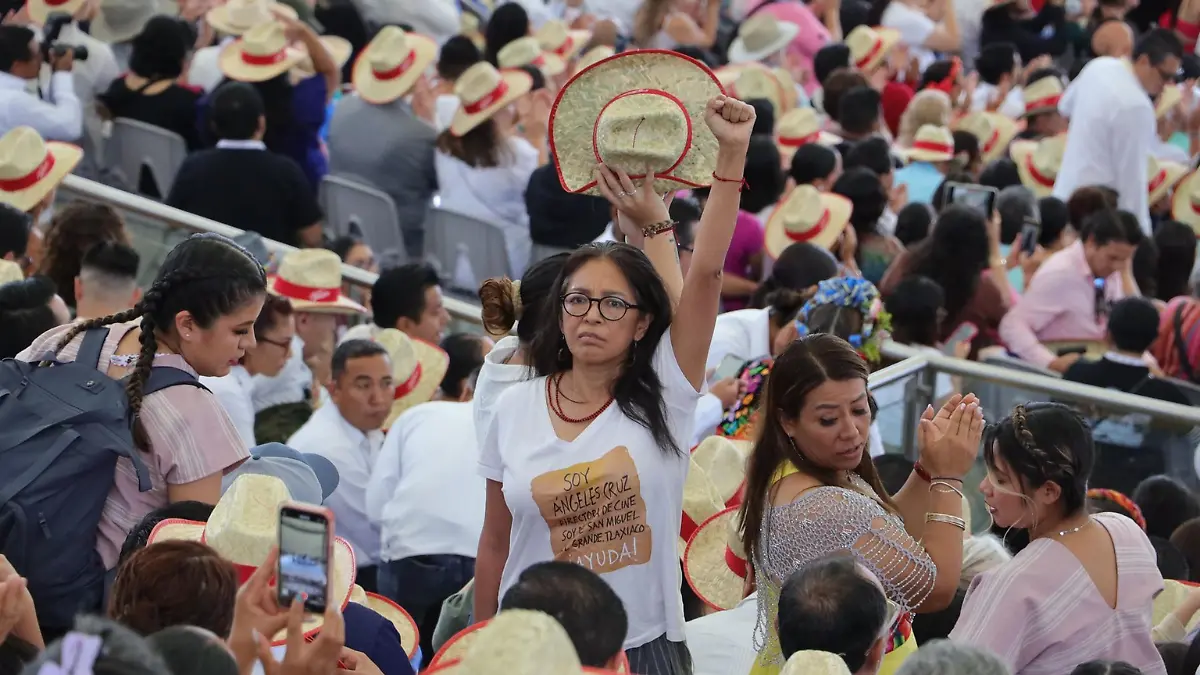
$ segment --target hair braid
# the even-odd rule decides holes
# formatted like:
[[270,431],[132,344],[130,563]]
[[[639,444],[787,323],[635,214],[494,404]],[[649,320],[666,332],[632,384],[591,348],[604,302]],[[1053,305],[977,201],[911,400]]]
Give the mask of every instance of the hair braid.
[[141,421],[140,413],[143,401],[144,387],[150,376],[157,348],[157,339],[155,331],[158,327],[154,316],[161,307],[164,296],[179,282],[207,276],[180,270],[165,275],[158,279],[146,293],[139,304],[141,309],[140,335],[139,340],[141,347],[135,367],[126,384],[126,390],[135,446],[144,451],[150,451],[149,438]]
[[1034,457],[1043,457],[1044,453],[1038,448],[1034,437],[1027,424],[1026,410],[1024,405],[1018,405],[1014,407],[1011,415],[1014,435],[1016,439],[1024,449]]
[[64,348],[76,337],[89,330],[109,325],[127,322],[139,317],[143,312],[143,305],[140,303],[129,310],[106,316],[82,321],[77,323],[61,337],[55,348],[56,352]]

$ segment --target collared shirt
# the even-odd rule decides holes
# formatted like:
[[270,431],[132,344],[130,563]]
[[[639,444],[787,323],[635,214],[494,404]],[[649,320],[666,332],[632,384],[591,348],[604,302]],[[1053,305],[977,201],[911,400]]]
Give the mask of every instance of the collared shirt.
[[247,139],[240,140],[232,139],[221,139],[216,144],[216,149],[253,150],[266,151],[266,145],[261,140]]
[[[1001,338],[1011,352],[1025,360],[1043,367],[1047,366],[1057,357],[1041,342],[1060,340],[1102,340],[1106,332],[1106,318],[1096,316],[1095,279],[1085,257],[1082,241],[1078,241],[1047,258],[1028,283],[1023,295],[1001,320],[999,330]],[[1105,280],[1105,298],[1109,303],[1125,298],[1120,273],[1116,272]]]
[[312,391],[313,374],[305,363],[303,354],[304,342],[299,336],[294,336],[291,345],[291,355],[281,371],[275,376],[254,375],[252,395],[255,413],[274,406],[304,401],[309,398]]
[[1151,235],[1147,185],[1147,159],[1157,147],[1156,120],[1151,100],[1125,60],[1109,57],[1102,57],[1092,60],[1068,87],[1059,105],[1060,112],[1070,118],[1070,130],[1052,195],[1066,201],[1078,187],[1097,185],[1110,187],[1119,194],[1119,207],[1136,215],[1145,233]]
[[366,507],[372,525],[381,531],[381,560],[392,561],[415,556],[447,554],[475,557],[483,525],[486,488],[486,479],[461,470],[480,460],[471,402],[432,401],[413,407],[398,417],[388,432],[366,489]]
[[731,673],[749,673],[757,656],[753,636],[758,617],[757,606],[757,594],[753,593],[732,609],[711,614],[689,621],[685,625],[685,634],[694,665],[694,675],[727,675]]
[[253,388],[253,378],[243,365],[234,365],[228,375],[221,377],[201,377],[200,381],[214,394],[229,416],[248,449],[256,446],[254,423],[255,415],[252,396]]
[[69,72],[56,72],[50,77],[51,84],[47,92],[47,100],[42,100],[27,91],[28,82],[7,72],[0,72],[0,135],[20,126],[31,126],[46,140],[78,142],[82,135],[82,109],[80,101],[74,91],[73,75]]
[[380,543],[380,532],[367,515],[366,493],[373,465],[384,440],[383,431],[375,430],[364,433],[345,420],[336,404],[331,403],[318,408],[301,428],[288,439],[287,445],[301,452],[310,452],[324,457],[332,462],[338,470],[340,480],[337,488],[324,503],[335,513],[337,534],[352,544],[358,567],[374,565],[379,561]]
[[894,172],[894,185],[907,185],[909,203],[931,204],[937,188],[945,179],[944,174],[932,163],[919,161],[915,161]]

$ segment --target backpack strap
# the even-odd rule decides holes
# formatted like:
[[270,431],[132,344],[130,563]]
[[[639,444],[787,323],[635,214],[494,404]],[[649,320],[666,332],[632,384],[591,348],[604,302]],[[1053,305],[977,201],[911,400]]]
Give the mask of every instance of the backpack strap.
[[181,369],[169,366],[156,366],[151,369],[150,375],[143,389],[144,396],[176,386],[183,385],[193,386],[204,390],[209,391],[198,379],[195,375]]
[[84,331],[83,338],[75,361],[95,367],[99,367],[99,363],[104,344],[109,334],[110,330],[106,325]]

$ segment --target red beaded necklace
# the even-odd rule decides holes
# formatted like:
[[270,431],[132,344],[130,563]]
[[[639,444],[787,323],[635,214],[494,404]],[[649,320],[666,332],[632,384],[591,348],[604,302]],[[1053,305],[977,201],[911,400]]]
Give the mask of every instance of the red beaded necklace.
[[590,422],[600,415],[615,401],[613,395],[597,410],[591,414],[578,419],[567,416],[563,410],[561,399],[561,379],[565,373],[560,373],[556,378],[552,376],[547,378],[546,387],[547,404],[559,419],[570,424],[581,424]]

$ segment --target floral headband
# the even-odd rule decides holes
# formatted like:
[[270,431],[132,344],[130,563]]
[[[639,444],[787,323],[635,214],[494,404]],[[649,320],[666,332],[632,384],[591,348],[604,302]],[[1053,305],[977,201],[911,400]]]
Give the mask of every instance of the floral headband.
[[1139,526],[1144,532],[1146,529],[1146,522],[1139,506],[1123,493],[1111,489],[1097,488],[1087,489],[1086,497],[1089,499],[1104,499],[1112,502],[1116,504],[1126,511],[1129,515]]
[[820,282],[817,292],[802,308],[795,321],[795,327],[800,338],[812,333],[807,325],[812,311],[823,305],[833,305],[856,310],[863,316],[862,330],[845,338],[869,362],[877,362],[880,357],[880,344],[891,327],[891,316],[883,307],[878,289],[870,282],[859,277],[834,277]]

